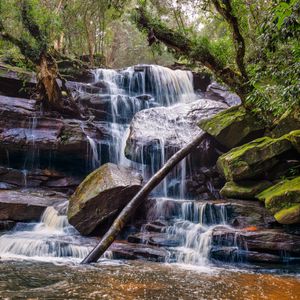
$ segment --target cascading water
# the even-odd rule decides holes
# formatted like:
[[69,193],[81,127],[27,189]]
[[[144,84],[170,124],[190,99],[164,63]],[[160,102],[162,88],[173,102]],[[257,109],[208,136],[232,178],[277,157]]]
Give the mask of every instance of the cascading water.
[[[133,162],[127,159],[124,155],[129,126],[130,122],[136,113],[144,109],[161,106],[168,106],[173,104],[191,102],[197,98],[193,88],[193,77],[192,73],[188,71],[176,70],[154,65],[140,65],[118,71],[105,69],[97,69],[93,71],[94,77],[94,86],[101,87],[98,100],[100,102],[102,101],[109,102],[110,117],[108,117],[107,129],[110,133],[111,139],[108,143],[104,141],[93,140],[87,135],[89,158],[89,165],[94,169],[102,164],[101,155],[101,150],[103,146],[108,144],[108,157],[107,161],[126,166],[130,166],[139,169],[146,180],[152,176],[157,170],[163,166],[172,153],[166,153],[165,147],[166,143],[163,137],[158,139],[157,149],[151,154],[152,158],[150,164],[143,163],[139,164]],[[185,192],[184,181],[186,174],[186,164],[184,160],[174,173],[179,182],[180,197],[183,197]],[[166,177],[159,190],[164,196],[168,196],[168,186],[170,183]]]
[[0,255],[2,259],[9,258],[24,258],[28,257],[39,260],[58,258],[65,258],[81,259],[85,257],[92,248],[94,240],[81,237],[72,226],[70,226],[67,220],[67,216],[63,214],[61,215],[59,211],[63,209],[62,214],[64,211],[67,203],[63,203],[58,207],[48,207],[43,214],[39,223],[19,223],[14,230],[4,235],[0,236]]
[[213,203],[202,201],[186,200],[182,200],[167,198],[155,198],[150,201],[155,201],[155,204],[149,212],[148,217],[151,220],[159,220],[162,222],[167,222],[167,226],[162,228],[162,231],[166,233],[169,239],[178,241],[179,246],[169,248],[169,249],[173,255],[170,255],[170,262],[173,262],[196,265],[203,265],[208,263],[211,249],[212,234],[213,230],[219,226],[227,226],[227,208],[225,204],[219,203]]
[[[135,154],[141,158],[139,162],[127,159],[125,155],[126,141],[129,135],[130,122],[139,111],[146,109],[167,106],[175,107],[169,126],[174,128],[175,124],[185,122],[182,116],[178,117],[178,112],[187,113],[189,108],[187,105],[192,104],[197,98],[193,88],[193,77],[191,72],[187,71],[175,70],[153,65],[140,65],[118,71],[103,69],[93,70],[94,80],[93,84],[86,86],[78,84],[77,92],[81,94],[89,94],[89,88],[96,88],[98,92],[93,99],[93,105],[100,106],[106,110],[106,119],[99,120],[105,124],[109,139],[95,139],[87,133],[86,126],[89,126],[88,122],[82,122],[81,130],[86,137],[87,145],[88,167],[90,171],[109,161],[120,165],[133,167],[141,172],[145,180],[149,179],[158,169],[162,167],[170,156],[177,150],[169,147],[167,138],[159,132],[155,133],[156,144],[151,150],[147,158],[144,152],[148,145],[142,144]],[[212,206],[203,203],[181,200],[186,197],[185,179],[187,175],[187,170],[191,168],[190,158],[187,157],[169,174],[155,191],[155,195],[166,197],[171,195],[179,199],[171,199],[181,208],[172,215],[172,222],[166,229],[167,234],[174,237],[180,241],[180,246],[171,250],[175,253],[173,259],[178,262],[201,264],[207,262],[210,245],[210,233],[216,224],[223,224],[226,220],[226,210],[216,205]],[[6,257],[57,258],[57,257],[82,258],[86,256],[95,242],[93,239],[82,238],[68,223],[64,212],[60,208],[48,207],[45,211],[40,222],[27,224],[19,223],[14,230],[0,237],[0,257]],[[34,148],[36,119],[32,119],[28,131],[28,137]],[[156,209],[159,218],[167,218],[164,209],[164,201],[159,198],[161,200]],[[183,138],[192,133],[188,130],[176,134]],[[163,122],[163,130],[167,131],[171,129]]]

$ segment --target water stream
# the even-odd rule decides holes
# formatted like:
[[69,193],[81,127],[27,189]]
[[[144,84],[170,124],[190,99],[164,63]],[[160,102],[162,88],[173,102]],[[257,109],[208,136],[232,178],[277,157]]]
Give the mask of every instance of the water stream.
[[[66,202],[60,205],[47,208],[38,223],[18,223],[14,229],[0,235],[0,257],[4,261],[0,266],[1,272],[19,284],[8,284],[0,275],[0,297],[24,294],[29,298],[40,297],[45,291],[48,297],[52,296],[55,289],[63,298],[94,299],[101,297],[109,299],[153,299],[159,295],[164,299],[240,299],[244,295],[236,290],[242,286],[249,296],[248,300],[271,295],[271,299],[278,299],[276,293],[272,296],[271,287],[277,284],[281,285],[286,291],[287,298],[279,299],[300,299],[299,278],[282,277],[271,275],[259,275],[261,282],[257,290],[252,290],[251,278],[257,278],[254,274],[241,271],[222,271],[224,280],[220,281],[219,270],[215,267],[216,273],[206,275],[194,273],[164,265],[156,265],[138,262],[127,264],[117,262],[117,268],[110,259],[101,260],[102,267],[101,272],[94,272],[99,267],[84,268],[74,267],[73,262],[78,262],[85,257],[97,242],[94,238],[81,237],[72,226],[68,224],[66,213]],[[129,136],[131,120],[142,110],[160,107],[175,107],[175,111],[186,111],[187,105],[194,102],[198,97],[193,88],[193,77],[191,72],[175,70],[153,65],[149,66],[135,66],[120,71],[101,69],[94,70],[94,85],[100,88],[96,100],[107,109],[106,127],[110,134],[110,140],[99,140],[87,135],[84,123],[81,128],[87,139],[88,168],[92,171],[107,161],[137,169],[147,181],[175,151],[168,149],[168,143],[163,132],[156,132],[156,146],[151,148],[150,154],[147,144],[142,141],[135,154],[139,159],[130,160],[125,155],[126,142]],[[170,254],[169,264],[177,263],[199,268],[206,267],[212,270],[210,261],[211,233],[217,226],[227,226],[227,210],[225,205],[214,204],[186,199],[186,178],[191,169],[191,162],[188,156],[174,170],[153,193],[156,202],[150,220],[167,222],[163,232],[171,239],[178,241],[178,245],[167,247]],[[38,152],[32,151],[26,159],[24,166],[24,184],[26,187],[27,169],[38,167]],[[37,119],[33,118],[29,123],[27,135],[34,148]],[[284,281],[295,289],[293,295],[284,285]],[[263,284],[265,277],[272,277],[269,286]],[[78,93],[87,94],[87,90],[79,86]],[[25,278],[27,273],[33,282],[31,287]],[[216,192],[211,184],[207,183],[212,194]],[[28,260],[25,264],[21,265],[17,260]],[[203,153],[207,150],[205,145],[200,149]],[[104,158],[104,147],[108,156]],[[66,277],[59,275],[63,270]],[[45,262],[55,262],[50,266]],[[40,270],[45,272],[40,278]],[[207,288],[199,288],[203,283]],[[97,287],[101,281],[101,290]],[[178,124],[183,120],[178,117]],[[64,263],[64,268],[57,264]],[[80,290],[75,286],[80,284]]]

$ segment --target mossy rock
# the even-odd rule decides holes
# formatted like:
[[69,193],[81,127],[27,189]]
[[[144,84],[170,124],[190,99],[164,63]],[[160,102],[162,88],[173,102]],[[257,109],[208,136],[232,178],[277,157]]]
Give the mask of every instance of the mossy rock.
[[275,127],[271,132],[271,136],[277,138],[292,131],[300,129],[300,109],[295,109],[291,111],[290,110],[286,111],[274,125]]
[[266,208],[270,210],[274,215],[281,210],[288,208],[292,206],[296,203],[300,203],[300,176],[290,180],[284,180],[258,194],[257,197],[260,200],[264,201]]
[[275,216],[274,216],[277,222],[283,224],[293,224],[300,223],[300,204],[296,204],[288,208],[283,209],[276,213]]
[[200,128],[215,138],[219,143],[223,145],[229,149],[242,144],[244,142],[246,142],[256,137],[261,136],[264,130],[264,123],[255,116],[246,111],[243,107],[239,106],[237,107],[233,107],[229,109],[218,114],[211,118],[202,120],[198,124]]
[[284,180],[273,186],[269,188],[257,195],[258,199],[265,201],[265,206],[273,213],[275,218],[279,223],[284,224],[291,224],[300,223],[300,177],[297,177],[291,180]]
[[231,181],[226,183],[224,187],[222,188],[220,192],[222,196],[229,198],[240,199],[254,199],[257,194],[271,186],[272,184],[271,182],[264,180],[260,181],[244,181],[236,183],[236,182]]
[[296,130],[291,132],[288,134],[288,137],[292,144],[295,149],[300,153],[300,130]]
[[86,235],[91,233],[100,225],[107,227],[112,223],[113,219],[135,195],[140,190],[142,182],[141,176],[131,169],[115,165],[111,163],[107,163],[96,170],[86,177],[82,183],[78,187],[75,192],[70,198],[68,210],[68,220],[81,234]]
[[269,137],[260,138],[236,148],[234,148],[228,152],[219,157],[217,162],[217,166],[221,174],[225,177],[227,181],[236,181],[253,178],[269,169],[277,163],[276,157],[282,153],[292,149],[292,142],[291,144],[288,134],[282,137],[277,139],[273,139]]

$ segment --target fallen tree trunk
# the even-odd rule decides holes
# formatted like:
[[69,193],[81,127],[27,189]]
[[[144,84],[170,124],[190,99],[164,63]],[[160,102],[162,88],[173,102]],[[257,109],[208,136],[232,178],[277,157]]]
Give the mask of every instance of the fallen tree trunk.
[[204,132],[196,137],[193,141],[173,155],[166,163],[145,185],[136,195],[125,207],[121,212],[105,235],[103,237],[99,243],[89,254],[82,262],[84,264],[95,262],[98,260],[114,241],[119,233],[125,225],[129,219],[142,202],[150,193],[168,174],[175,166],[193,150],[205,139],[206,135]]

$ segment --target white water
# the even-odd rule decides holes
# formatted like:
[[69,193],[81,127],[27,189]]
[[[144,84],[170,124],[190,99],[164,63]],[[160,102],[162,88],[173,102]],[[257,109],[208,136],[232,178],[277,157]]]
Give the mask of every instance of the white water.
[[47,260],[55,258],[62,258],[83,259],[90,251],[94,242],[92,239],[82,238],[73,227],[69,225],[66,215],[60,215],[59,211],[53,207],[48,207],[43,214],[39,223],[19,223],[15,229],[7,234],[0,236],[0,256],[2,259],[21,258],[29,257],[33,259],[43,260]]
[[[160,106],[167,106],[192,102],[197,98],[193,88],[193,77],[191,72],[178,70],[174,71],[163,67],[151,65],[152,66],[137,66],[118,71],[102,69],[94,70],[94,84],[98,84],[103,87],[99,95],[99,102],[103,99],[109,99],[109,108],[111,116],[107,121],[107,129],[110,133],[111,140],[97,140],[86,134],[84,122],[82,126],[82,132],[86,135],[88,160],[88,167],[92,170],[103,164],[102,153],[102,146],[108,147],[108,161],[140,170],[146,180],[152,176],[157,170],[163,166],[173,152],[166,150],[167,140],[161,132],[157,132],[157,149],[150,154],[151,158],[150,163],[146,161],[143,151],[143,145],[140,152],[142,163],[138,164],[127,159],[124,152],[129,132],[129,124],[136,113],[144,109]],[[39,224],[20,224],[12,231],[0,237],[0,256],[4,258],[19,257],[28,257],[38,259],[46,259],[60,257],[82,259],[88,254],[95,241],[91,239],[83,238],[68,224],[66,216],[53,207],[48,207],[43,215]],[[181,246],[171,250],[176,253],[176,262],[201,265],[206,264],[208,259],[211,241],[211,233],[216,224],[224,224],[226,220],[226,209],[190,201],[173,200],[180,203],[180,210],[173,215],[173,224],[167,228],[167,233],[180,240]],[[156,192],[161,196],[168,196],[170,187],[178,185],[176,192],[178,198],[184,199],[186,195],[185,179],[189,162],[187,157],[168,175]],[[34,145],[35,139],[36,119],[33,119],[29,126],[28,140]],[[163,201],[157,204],[157,217],[164,219],[166,215]],[[175,120],[178,112],[174,112]],[[185,136],[191,132],[184,132]],[[26,171],[24,179],[26,185]]]

